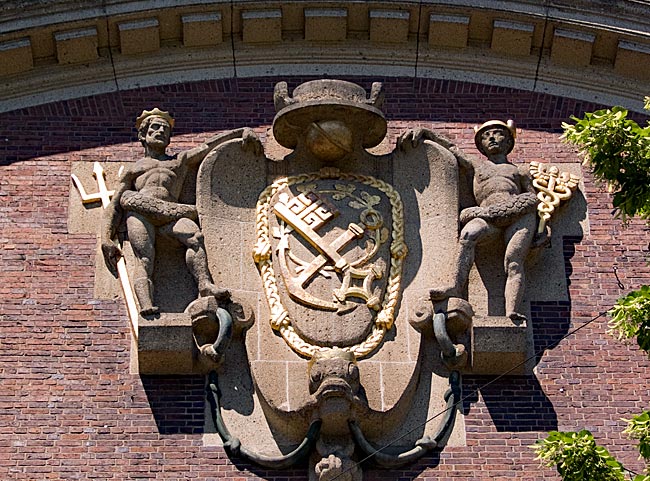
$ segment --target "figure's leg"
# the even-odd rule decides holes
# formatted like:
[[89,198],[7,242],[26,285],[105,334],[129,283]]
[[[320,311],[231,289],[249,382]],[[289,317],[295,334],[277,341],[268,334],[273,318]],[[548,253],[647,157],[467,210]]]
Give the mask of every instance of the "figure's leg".
[[536,220],[535,214],[533,212],[522,217],[506,228],[505,235],[505,241],[506,249],[504,259],[504,266],[507,276],[505,291],[505,301],[506,315],[515,321],[519,321],[526,320],[526,316],[522,311],[521,305],[525,291],[525,261],[530,249],[535,232]]
[[203,236],[197,224],[193,221],[186,218],[182,218],[174,223],[171,227],[171,234],[187,248],[186,253],[186,263],[198,286],[199,293],[199,297],[214,296],[218,299],[223,300],[228,299],[229,295],[227,290],[217,288],[213,283],[209,272],[204,244],[203,240]]
[[143,315],[149,315],[159,313],[159,308],[153,304],[153,287],[151,279],[153,271],[155,256],[155,227],[145,218],[139,214],[133,212],[129,212],[126,222],[128,235],[130,243],[136,258],[135,266],[133,270],[134,276],[134,289],[140,305],[140,313]]
[[461,231],[459,241],[459,253],[457,259],[453,286],[440,289],[435,288],[430,290],[431,299],[435,300],[442,299],[446,297],[459,297],[466,286],[471,268],[474,263],[475,253],[476,246],[484,239],[498,232],[498,228],[494,227],[484,220],[480,218],[475,218],[468,222]]

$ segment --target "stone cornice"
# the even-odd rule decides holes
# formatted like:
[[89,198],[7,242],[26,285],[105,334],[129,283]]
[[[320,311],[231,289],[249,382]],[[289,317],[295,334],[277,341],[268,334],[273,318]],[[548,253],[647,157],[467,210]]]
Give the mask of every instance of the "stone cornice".
[[[630,0],[613,2],[609,0],[550,1],[543,5],[537,0],[424,0],[420,3],[409,0],[394,0],[388,3],[393,8],[412,8],[420,4],[424,6],[437,6],[462,9],[500,11],[537,17],[624,32],[635,32],[646,37],[650,37],[650,22],[648,1]],[[5,0],[0,13],[0,35],[37,27],[42,27],[71,22],[98,19],[112,16],[134,14],[156,10],[201,6],[230,7],[230,0],[90,0],[71,2],[64,0],[33,0],[28,2],[17,0]],[[241,6],[261,3],[251,0],[240,0],[235,3]],[[340,5],[366,2],[340,1]],[[319,2],[313,2],[314,6]]]
[[375,2],[341,1],[326,4],[308,1],[280,2],[181,0],[103,1],[68,2],[57,0],[3,2],[0,24],[0,112],[51,101],[142,86],[238,76],[277,75],[387,75],[444,78],[500,85],[568,96],[641,110],[641,98],[650,91],[650,72],[645,67],[650,61],[650,3],[638,1],[550,1],[543,5],[533,0],[439,0]]

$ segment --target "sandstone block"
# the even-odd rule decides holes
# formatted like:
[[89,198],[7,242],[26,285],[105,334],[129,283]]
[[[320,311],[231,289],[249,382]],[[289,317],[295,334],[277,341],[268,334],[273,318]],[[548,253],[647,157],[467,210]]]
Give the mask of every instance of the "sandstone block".
[[311,41],[341,41],[346,39],[347,33],[347,9],[325,8],[309,8],[304,11],[305,17],[305,39]]
[[185,15],[181,17],[183,29],[183,45],[186,47],[198,47],[213,46],[222,43],[223,37],[222,17],[220,12],[208,12]]
[[534,30],[535,25],[517,22],[501,20],[495,20],[491,45],[492,50],[496,52],[511,56],[525,56],[530,55]]
[[555,29],[553,38],[553,42],[551,52],[551,58],[552,62],[570,67],[584,67],[590,64],[595,35],[577,31],[561,29]]
[[406,42],[408,37],[409,21],[409,11],[374,10],[370,10],[370,30],[369,34],[371,42],[384,43],[401,43]]
[[491,374],[498,375],[506,373],[511,374],[523,374],[525,370],[523,363],[527,357],[528,347],[526,322],[516,325],[508,317],[494,316],[485,317],[477,316],[473,319],[472,332],[473,353],[472,366],[472,372],[476,374]]
[[86,28],[58,32],[54,34],[56,46],[57,59],[60,64],[64,64],[87,63],[98,59],[98,46],[97,29],[93,27]]
[[156,319],[140,320],[138,346],[139,369],[141,374],[187,374],[193,372],[193,362],[194,342],[192,336],[191,320],[188,314],[176,313],[172,314],[164,314]]
[[16,40],[0,43],[0,65],[2,65],[2,69],[0,69],[0,75],[9,75],[26,71],[33,67],[33,60],[32,56],[31,43],[29,38],[25,38]]
[[120,37],[120,50],[122,54],[129,55],[152,52],[159,50],[160,44],[159,23],[156,18],[151,18],[117,24]]
[[246,43],[265,43],[278,42],[282,40],[282,11],[278,9],[272,10],[262,10],[246,11],[242,13],[242,19],[243,25],[242,29],[243,41]]
[[614,67],[616,71],[622,75],[634,78],[643,81],[650,81],[650,72],[648,65],[650,61],[650,44],[642,44],[625,41],[619,41]]
[[463,48],[467,46],[470,18],[466,16],[431,14],[429,18],[429,45],[433,47],[440,47]]

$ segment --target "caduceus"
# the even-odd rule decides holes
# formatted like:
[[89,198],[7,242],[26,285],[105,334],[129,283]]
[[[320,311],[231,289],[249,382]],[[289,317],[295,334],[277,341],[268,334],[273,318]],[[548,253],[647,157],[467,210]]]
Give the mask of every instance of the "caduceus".
[[547,222],[561,202],[570,199],[573,193],[577,188],[580,177],[572,173],[560,171],[556,166],[540,162],[533,161],[530,165],[530,172],[533,178],[533,185],[537,192],[537,197],[540,201],[537,208],[540,220],[538,229],[538,233],[543,233]]

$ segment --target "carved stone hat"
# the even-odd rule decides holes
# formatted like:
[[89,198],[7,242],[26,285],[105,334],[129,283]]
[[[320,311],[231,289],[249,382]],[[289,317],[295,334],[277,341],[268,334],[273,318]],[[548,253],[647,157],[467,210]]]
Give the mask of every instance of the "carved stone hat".
[[512,141],[506,153],[506,155],[510,153],[514,147],[514,140],[516,140],[516,130],[514,121],[510,119],[506,122],[498,120],[490,120],[484,123],[480,126],[474,126],[475,136],[474,138],[476,147],[482,154],[487,156],[487,154],[482,146],[481,137],[484,131],[495,128],[501,128],[509,132],[512,137],[513,143]]
[[380,109],[383,99],[382,83],[377,82],[373,83],[369,99],[366,95],[365,89],[354,83],[338,80],[323,79],[307,82],[300,85],[293,91],[293,97],[289,97],[287,83],[283,81],[275,85],[274,101],[277,114],[273,123],[273,134],[278,143],[288,148],[295,148],[299,137],[312,123],[339,120],[345,122],[353,131],[362,133],[361,143],[364,148],[370,148],[379,144],[386,135],[387,127],[386,119]]

